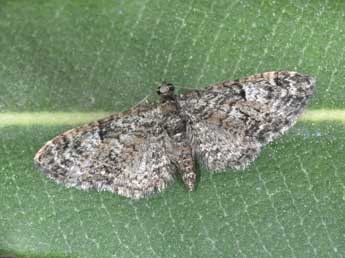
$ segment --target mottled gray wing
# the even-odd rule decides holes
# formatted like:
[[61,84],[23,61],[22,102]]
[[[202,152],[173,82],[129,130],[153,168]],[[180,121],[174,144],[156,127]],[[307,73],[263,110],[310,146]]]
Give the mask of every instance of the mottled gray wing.
[[85,189],[93,189],[111,191],[127,197],[140,198],[162,190],[174,179],[175,167],[169,158],[167,149],[169,144],[169,139],[160,123],[164,114],[159,106],[139,106],[125,113],[120,113],[69,131],[55,138],[42,147],[35,157],[35,161],[47,176],[64,185]]
[[227,168],[243,168],[256,158],[262,146],[268,143],[286,131],[294,124],[304,108],[313,92],[315,80],[311,77],[293,72],[269,72],[235,81],[229,81],[212,86],[204,90],[196,91],[179,97],[179,104],[190,121],[188,129],[195,153],[199,156],[208,168],[213,171],[223,171]]

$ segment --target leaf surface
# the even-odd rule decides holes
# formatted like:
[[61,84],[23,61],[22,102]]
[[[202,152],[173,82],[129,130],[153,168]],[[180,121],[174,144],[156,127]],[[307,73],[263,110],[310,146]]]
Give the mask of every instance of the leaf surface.
[[[14,254],[19,257],[277,257],[345,257],[345,166],[344,159],[345,53],[344,49],[345,35],[345,2],[341,1],[148,1],[66,1],[2,0],[0,6],[0,118],[0,254]],[[94,115],[125,110],[156,90],[162,79],[189,88],[199,88],[209,84],[271,70],[293,70],[312,75],[317,79],[316,94],[311,103],[309,119],[302,120],[282,138],[266,147],[256,161],[245,171],[212,175],[201,166],[198,185],[195,192],[187,193],[179,180],[165,192],[148,199],[133,201],[107,192],[81,191],[57,185],[42,175],[33,165],[33,156],[42,144],[58,134],[85,120],[94,119]],[[43,113],[35,123],[31,114]],[[333,112],[328,118],[323,109]],[[75,117],[67,115],[71,112],[82,115]]]

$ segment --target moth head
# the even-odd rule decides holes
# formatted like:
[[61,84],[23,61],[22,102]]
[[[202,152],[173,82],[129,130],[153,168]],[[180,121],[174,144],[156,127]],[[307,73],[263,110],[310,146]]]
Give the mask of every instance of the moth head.
[[165,82],[163,82],[161,86],[159,86],[157,90],[157,94],[162,98],[165,99],[169,99],[173,98],[174,94],[174,92],[175,88],[173,84]]

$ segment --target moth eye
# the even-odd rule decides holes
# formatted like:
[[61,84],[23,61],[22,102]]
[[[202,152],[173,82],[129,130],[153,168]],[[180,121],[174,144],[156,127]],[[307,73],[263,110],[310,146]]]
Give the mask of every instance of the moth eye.
[[172,85],[169,85],[169,89],[170,91],[174,91],[175,89],[176,88]]

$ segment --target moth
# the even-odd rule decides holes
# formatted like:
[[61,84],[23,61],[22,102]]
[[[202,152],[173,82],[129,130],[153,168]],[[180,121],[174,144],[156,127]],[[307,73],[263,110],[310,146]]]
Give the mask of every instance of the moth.
[[257,157],[262,147],[287,131],[295,122],[304,109],[313,93],[315,79],[310,76],[290,71],[260,73],[240,80],[226,81],[198,90],[193,90],[185,94],[175,95],[173,84],[163,83],[158,89],[160,102],[151,104],[140,104],[125,112],[117,113],[105,118],[68,131],[47,142],[36,154],[34,161],[48,177],[68,187],[76,187],[84,190],[93,189],[100,191],[110,191],[129,198],[138,199],[163,190],[178,177],[182,180],[188,191],[192,191],[195,187],[197,174],[195,164],[200,161],[212,172],[221,172],[233,169],[243,169]]

